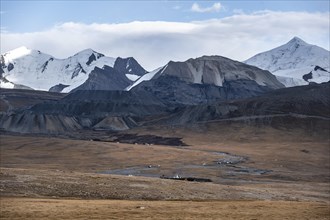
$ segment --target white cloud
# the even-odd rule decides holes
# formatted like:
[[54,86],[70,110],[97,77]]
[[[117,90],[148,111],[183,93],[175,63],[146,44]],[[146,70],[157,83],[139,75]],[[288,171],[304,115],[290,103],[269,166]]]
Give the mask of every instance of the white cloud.
[[198,3],[193,3],[192,8],[191,6],[191,11],[196,12],[202,13],[213,12],[219,12],[222,7],[221,3],[215,3],[210,7],[204,7],[206,8],[201,7]]
[[30,48],[40,50],[59,58],[65,58],[87,48],[91,48],[106,55],[115,57],[119,56],[123,57],[134,56],[146,69],[151,70],[166,64],[170,60],[183,60],[204,55],[219,55],[238,60],[244,60],[260,52],[271,49],[285,43],[296,35],[309,43],[321,46],[329,50],[329,13],[285,12],[263,11],[250,14],[237,14],[226,18],[192,22],[162,22],[158,21],[125,23],[119,24],[87,24],[70,22],[57,25],[45,31],[29,33],[13,33],[7,32],[1,33],[0,44],[2,53],[24,45]]

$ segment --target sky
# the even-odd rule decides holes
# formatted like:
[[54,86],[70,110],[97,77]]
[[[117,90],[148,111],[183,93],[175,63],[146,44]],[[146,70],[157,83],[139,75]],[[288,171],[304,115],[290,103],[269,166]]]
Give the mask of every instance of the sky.
[[91,48],[96,51],[112,57],[133,57],[149,71],[166,64],[169,60],[180,61],[205,55],[219,55],[241,61],[245,60],[256,54],[284,44],[296,35],[308,43],[317,45],[329,50],[330,23],[329,0],[317,1],[238,1],[234,0],[220,1],[150,1],[40,1],[36,0],[30,1],[1,0],[0,14],[1,18],[0,26],[1,30],[0,41],[1,54],[21,46],[42,51],[58,58],[66,58],[84,49]]

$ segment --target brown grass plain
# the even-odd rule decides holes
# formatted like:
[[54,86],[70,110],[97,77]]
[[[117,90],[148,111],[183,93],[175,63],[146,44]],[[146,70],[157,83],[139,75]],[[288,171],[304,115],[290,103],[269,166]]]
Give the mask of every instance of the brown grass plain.
[[[288,130],[269,127],[257,127],[238,123],[224,126],[216,122],[195,127],[177,128],[162,127],[156,128],[147,127],[130,130],[130,133],[159,135],[165,137],[182,137],[187,146],[178,147],[174,146],[128,144],[98,141],[78,140],[60,137],[54,137],[1,134],[1,170],[0,177],[1,209],[0,213],[1,219],[330,219],[330,189],[329,178],[330,163],[329,138],[302,129]],[[157,178],[161,175],[170,175],[178,174],[212,179],[212,183],[178,181]],[[244,162],[230,166],[217,166],[216,161],[224,157],[223,152],[228,154],[245,158]],[[136,175],[123,175],[107,174],[106,171],[123,170],[128,168],[140,169]],[[257,173],[258,170],[269,170],[265,173]]]

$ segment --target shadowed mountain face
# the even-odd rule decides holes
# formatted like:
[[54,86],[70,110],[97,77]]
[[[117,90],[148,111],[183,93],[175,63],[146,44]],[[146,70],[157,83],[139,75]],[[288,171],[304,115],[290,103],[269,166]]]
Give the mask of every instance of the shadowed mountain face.
[[108,116],[110,115],[115,116],[137,116],[137,117],[165,112],[167,109],[163,102],[149,93],[143,92],[138,92],[134,93],[126,91],[89,90],[77,90],[77,91],[69,94],[61,100],[54,102],[50,102],[38,104],[29,109],[32,111],[37,113],[56,114],[74,116],[81,116],[93,118]]
[[[265,118],[271,121],[274,117],[289,116],[301,118],[311,118],[324,120],[326,124],[330,125],[330,98],[328,95],[330,92],[330,83],[324,83],[322,84],[317,84],[277,90],[266,93],[263,95],[255,97],[233,101],[222,102],[205,105],[187,106],[180,108],[168,115],[168,117],[152,123],[169,124],[179,124],[183,125],[187,124],[204,122],[216,120],[248,120],[246,121],[253,120],[260,118]],[[283,125],[287,124],[285,121]]]
[[153,80],[143,82],[131,90],[133,92],[145,91],[153,94],[157,97],[162,100],[169,105],[194,105],[206,103],[210,103],[218,101],[223,101],[233,99],[245,98],[259,95],[266,92],[271,90],[270,88],[263,86],[258,85],[258,84],[251,80],[240,80],[224,82],[221,87],[207,84],[188,84],[174,76],[165,75]]
[[276,90],[265,94],[261,96],[248,99],[237,102],[240,110],[239,113],[241,115],[260,115],[283,114],[299,114],[307,116],[318,116],[328,118],[330,119],[330,83],[323,83],[321,84],[313,84],[306,86],[292,87],[294,88]]
[[125,91],[91,90],[78,90],[72,93],[59,100],[52,99],[55,101],[45,99],[46,101],[33,106],[25,105],[21,105],[22,108],[12,110],[8,113],[4,112],[0,113],[0,120],[1,128],[10,131],[24,133],[50,133],[55,134],[73,132],[84,128],[91,129],[124,130],[137,126],[135,119],[146,117],[152,115],[164,114],[168,112],[168,108],[159,100],[152,95],[144,92],[140,92],[134,93]]
[[55,101],[59,100],[65,96],[67,94],[41,91],[32,90],[12,89],[0,89],[0,113],[3,112],[9,112],[22,108],[28,108],[36,104],[45,102],[50,101]]
[[330,101],[328,95],[330,91],[330,83],[318,84],[270,91],[260,96],[243,99],[195,105],[170,105],[168,100],[160,99],[152,93],[145,91],[102,91],[78,90],[57,101],[49,101],[35,105],[24,110],[13,110],[10,114],[2,113],[0,120],[2,129],[9,131],[28,133],[59,133],[76,131],[83,128],[90,129],[124,130],[139,126],[156,126],[169,125],[190,126],[194,124],[202,125],[213,121],[238,121],[244,123],[252,123],[272,125],[283,127],[306,127],[314,132],[318,131],[328,134],[330,118]]
[[[128,58],[120,58],[120,57],[115,60],[114,66],[112,67],[106,65],[101,68],[97,67],[90,73],[87,80],[79,86],[70,91],[73,92],[79,90],[105,90],[122,91],[126,88],[132,84],[132,80],[126,76],[130,75],[138,78],[148,72],[132,57]],[[62,88],[60,91],[67,86],[60,85],[53,87],[49,90],[55,90],[58,88]]]
[[142,76],[148,72],[132,57],[126,58],[124,58],[118,57],[115,62],[113,67],[119,72],[126,74],[132,74],[140,76]]
[[102,69],[97,67],[91,72],[87,80],[81,85],[71,91],[72,92],[76,91],[77,90],[123,90],[128,86],[129,86],[131,82],[125,75],[113,68],[108,66],[104,66]]

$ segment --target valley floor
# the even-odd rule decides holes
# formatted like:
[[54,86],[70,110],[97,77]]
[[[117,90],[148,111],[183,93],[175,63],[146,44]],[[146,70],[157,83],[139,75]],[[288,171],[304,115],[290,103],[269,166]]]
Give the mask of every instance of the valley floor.
[[[139,128],[129,132],[141,135],[156,135],[164,137],[181,137],[186,146],[175,146],[108,142],[106,133],[97,133],[98,141],[54,137],[18,135],[2,133],[0,137],[1,156],[0,187],[1,198],[0,211],[1,219],[181,219],[329,219],[330,215],[330,155],[328,137],[320,136],[301,130],[286,130],[267,127],[258,128],[239,124],[233,124],[226,126],[211,123],[202,127],[178,128]],[[209,178],[212,182],[196,182],[162,179],[162,175],[169,177],[177,175],[184,177]]]
[[280,220],[287,219],[295,219],[306,220],[313,219],[317,220],[322,219],[326,220],[329,216],[329,205],[323,203],[303,202],[269,201],[171,201],[138,201],[116,200],[83,200],[61,199],[20,198],[1,198],[1,219],[98,219],[230,219],[276,219]]

